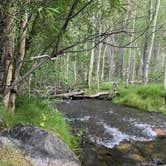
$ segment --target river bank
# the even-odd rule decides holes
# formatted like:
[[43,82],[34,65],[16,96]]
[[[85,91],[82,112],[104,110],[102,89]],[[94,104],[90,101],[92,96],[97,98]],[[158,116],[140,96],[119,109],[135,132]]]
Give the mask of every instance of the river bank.
[[[0,107],[0,127],[1,131],[5,129],[5,128],[9,128],[14,126],[20,123],[28,124],[32,124],[34,126],[42,128],[52,132],[55,135],[61,140],[75,152],[77,151],[77,144],[75,136],[70,132],[70,128],[69,126],[64,119],[64,118],[58,110],[53,108],[51,104],[49,101],[34,97],[29,98],[24,96],[20,96],[17,101],[16,110],[15,114],[11,115],[5,107],[1,104]],[[0,166],[4,163],[8,163],[8,157],[12,155],[11,154],[16,157],[11,158],[11,162],[9,163],[15,163],[14,166],[16,166],[16,162],[19,165],[16,158],[19,158],[16,156],[20,156],[20,158],[24,158],[22,157],[23,155],[22,154],[15,152],[17,151],[16,149],[8,148],[6,150],[6,146],[1,146],[1,149],[7,153],[4,153],[0,158]],[[23,159],[18,160],[23,163],[27,160]]]
[[[142,111],[159,112],[165,115],[166,115],[166,107],[164,104],[164,88],[162,84],[156,83],[149,83],[148,85],[144,85],[136,84],[130,85],[128,86],[130,87],[126,88],[122,85],[121,84],[117,85],[117,89],[119,93],[118,92],[119,95],[114,96],[114,98],[112,100],[113,103],[117,104],[121,104],[129,107],[138,109]],[[85,93],[88,94],[96,93],[96,92],[104,90],[110,91],[114,88],[113,87],[112,83],[107,82],[103,82],[101,85],[99,90],[96,88],[85,89]]]

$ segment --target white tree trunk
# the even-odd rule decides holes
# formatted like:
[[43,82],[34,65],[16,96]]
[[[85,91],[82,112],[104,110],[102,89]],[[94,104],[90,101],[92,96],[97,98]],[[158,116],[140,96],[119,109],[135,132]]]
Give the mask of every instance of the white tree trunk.
[[166,103],[166,48],[165,50],[164,63],[164,93],[165,105]]
[[109,68],[109,73],[108,71],[109,76],[109,78],[108,76],[110,83],[112,81],[112,77],[113,71],[114,63],[113,59],[114,61],[113,57],[114,51],[112,47],[110,45],[107,51],[108,56]]
[[[100,73],[101,59],[102,49],[102,45],[100,42],[98,49],[98,53],[97,64],[96,76],[98,91],[100,87]],[[101,30],[100,31],[101,33]]]
[[94,63],[95,49],[93,47],[96,45],[94,44],[96,43],[92,42],[92,46],[93,50],[92,48],[90,61],[89,70],[88,79],[88,83],[89,89],[92,85],[92,76]]
[[[144,52],[144,58],[143,73],[143,78],[142,80],[143,84],[147,84],[148,82],[149,67],[152,54],[153,46],[154,45],[155,33],[157,21],[160,5],[160,0],[156,0],[155,14],[154,15],[152,26],[152,34],[151,39],[149,44],[148,40],[149,39],[147,39],[150,33],[149,32],[147,36],[146,34],[146,39],[145,39],[147,43],[146,42],[146,47],[143,49],[145,49]],[[151,22],[152,20],[152,0],[149,1],[150,6],[149,13],[149,18]]]
[[75,56],[74,65],[74,84],[77,84],[77,63],[76,58]]
[[[126,81],[125,86],[128,87],[129,86],[129,82],[131,73],[132,68],[131,70],[131,61],[133,54],[132,56],[133,52],[133,48],[132,48],[134,45],[132,41],[133,41],[134,37],[134,33],[133,32],[130,39],[130,42],[132,42],[130,45],[131,48],[129,50],[128,60],[126,77]],[[136,9],[133,14],[134,18],[132,27],[132,31],[134,32],[135,28],[136,18]]]
[[104,73],[105,63],[105,59],[106,55],[107,45],[106,45],[103,52],[102,63],[101,76],[101,80],[104,80]]

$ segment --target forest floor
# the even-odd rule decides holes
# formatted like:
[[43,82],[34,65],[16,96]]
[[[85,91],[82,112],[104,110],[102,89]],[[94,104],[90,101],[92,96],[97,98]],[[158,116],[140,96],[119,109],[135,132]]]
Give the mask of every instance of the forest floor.
[[[127,88],[121,85],[118,85],[117,88],[120,94],[112,99],[113,103],[120,104],[124,105],[129,107],[136,108],[142,111],[150,111],[159,112],[165,115],[166,115],[166,107],[164,104],[164,89],[162,84],[155,83],[151,83],[147,85],[141,85],[137,84],[135,85],[131,85]],[[106,83],[102,83],[99,91],[107,90],[109,91],[113,90],[113,87],[111,83],[105,82]],[[97,88],[92,88],[90,89],[86,89],[85,92],[86,94],[90,94],[98,92]]]

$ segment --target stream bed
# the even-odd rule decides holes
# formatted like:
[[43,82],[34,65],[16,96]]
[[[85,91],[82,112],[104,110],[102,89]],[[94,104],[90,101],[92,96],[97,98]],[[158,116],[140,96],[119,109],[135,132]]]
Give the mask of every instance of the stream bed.
[[61,103],[55,105],[64,115],[66,119],[71,125],[74,133],[79,133],[83,135],[80,141],[80,147],[82,150],[82,158],[81,158],[83,166],[153,166],[166,165],[166,137],[157,137],[157,131],[161,132],[166,132],[166,118],[160,114],[149,112],[144,112],[134,109],[114,104],[109,101],[86,99],[88,100],[80,100],[64,101]]

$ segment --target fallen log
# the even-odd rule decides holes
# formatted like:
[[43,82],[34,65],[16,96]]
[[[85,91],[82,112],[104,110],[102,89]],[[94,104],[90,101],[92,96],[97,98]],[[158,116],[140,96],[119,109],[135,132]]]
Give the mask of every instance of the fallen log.
[[89,98],[104,98],[109,96],[110,92],[106,91],[102,91],[104,92],[100,92],[90,95]]
[[82,95],[85,93],[82,91],[77,92],[73,91],[75,92],[64,93],[60,94],[51,95],[50,98],[57,98],[66,99],[70,99],[73,97],[71,96]]
[[99,92],[94,94],[88,95],[73,95],[72,98],[73,100],[86,99],[107,99],[109,97],[110,93],[109,91],[102,91],[104,92]]
[[105,91],[96,93],[94,94],[88,95],[84,95],[84,92],[82,91],[78,91],[80,92],[74,92],[59,94],[53,95],[49,98],[56,98],[67,99],[76,100],[91,99],[105,99],[109,97],[110,93],[109,91]]
[[106,91],[98,92],[90,95],[86,95],[85,96],[84,91],[74,91],[66,93],[56,94],[49,95],[51,96],[49,97],[53,99],[54,98],[68,99],[75,100],[91,99],[101,99],[99,100],[107,99],[111,99],[115,97],[115,96],[119,94],[117,90],[112,90],[110,91]]

